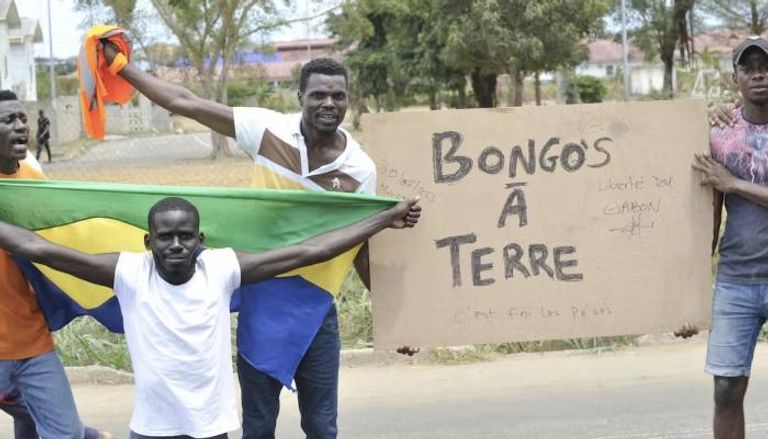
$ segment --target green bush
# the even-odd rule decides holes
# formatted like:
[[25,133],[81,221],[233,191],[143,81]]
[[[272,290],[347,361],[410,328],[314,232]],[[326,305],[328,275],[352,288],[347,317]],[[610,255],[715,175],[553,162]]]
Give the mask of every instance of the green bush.
[[587,75],[576,76],[574,84],[578,92],[581,103],[593,103],[602,102],[608,91],[606,87],[601,80],[595,77]]

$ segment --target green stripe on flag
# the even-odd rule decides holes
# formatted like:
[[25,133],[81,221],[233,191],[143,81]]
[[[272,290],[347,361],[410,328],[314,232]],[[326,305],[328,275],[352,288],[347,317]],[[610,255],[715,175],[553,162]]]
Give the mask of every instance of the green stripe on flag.
[[177,196],[187,199],[199,209],[201,218],[201,230],[206,234],[206,243],[213,247],[229,247],[249,251],[262,251],[298,242],[314,235],[350,224],[393,206],[398,201],[391,198],[346,193],[278,190],[262,190],[241,188],[198,187],[115,184],[73,181],[0,179],[0,219],[31,230],[45,229],[90,218],[111,218],[145,229],[149,209],[156,201],[168,196]]

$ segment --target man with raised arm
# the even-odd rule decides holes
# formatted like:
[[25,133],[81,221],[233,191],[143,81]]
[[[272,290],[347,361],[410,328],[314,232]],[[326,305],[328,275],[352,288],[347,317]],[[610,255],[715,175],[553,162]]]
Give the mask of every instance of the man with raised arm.
[[[348,73],[344,66],[331,58],[318,58],[304,65],[300,72],[298,96],[301,115],[288,115],[262,108],[234,108],[199,97],[181,86],[164,81],[128,64],[117,73],[152,101],[175,114],[191,118],[219,133],[232,138],[254,161],[254,186],[259,188],[325,190],[374,194],[376,187],[376,166],[349,133],[340,127],[348,106]],[[340,349],[337,312],[332,300],[316,310],[323,313],[316,319],[282,318],[279,311],[289,305],[277,306],[270,297],[293,297],[293,303],[300,301],[301,290],[312,285],[277,278],[260,287],[264,293],[242,295],[238,327],[238,369],[242,393],[244,439],[274,438],[279,406],[279,394],[283,385],[289,386],[293,377],[297,387],[302,429],[310,439],[325,439],[337,437],[338,378]],[[367,244],[363,244],[354,261],[354,266],[366,287],[370,289]],[[296,373],[278,373],[270,362],[282,355],[289,360],[283,368]],[[111,64],[118,52],[116,46],[107,43],[104,50],[107,63]],[[281,330],[266,326],[263,322],[274,322]],[[310,332],[306,342],[302,331]]]
[[261,253],[248,253],[230,249],[201,249],[204,242],[198,210],[185,199],[170,197],[158,201],[148,213],[148,232],[144,238],[146,253],[128,253],[88,254],[49,242],[33,232],[0,221],[0,247],[11,253],[96,284],[112,288],[119,302],[134,373],[135,388],[134,409],[130,425],[131,439],[170,438],[176,439],[199,438],[220,439],[239,427],[232,370],[230,320],[230,300],[236,288],[303,266],[327,260],[355,246],[387,227],[403,228],[412,227],[419,221],[420,209],[415,200],[404,201],[391,208],[346,227],[315,236],[299,244]]

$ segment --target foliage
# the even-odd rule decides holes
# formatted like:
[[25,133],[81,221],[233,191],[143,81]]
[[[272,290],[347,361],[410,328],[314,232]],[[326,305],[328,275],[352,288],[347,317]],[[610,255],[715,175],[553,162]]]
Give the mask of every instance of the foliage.
[[[347,61],[353,75],[354,96],[373,99],[376,111],[394,109],[403,103],[406,95],[423,93],[429,96],[430,106],[435,110],[438,106],[437,98],[440,91],[448,89],[463,93],[465,85],[464,74],[443,59],[441,52],[444,45],[432,1],[406,0],[360,0],[344,4],[340,12],[330,16],[328,21],[330,30],[339,40],[339,47],[351,47]],[[359,105],[353,101],[353,107],[360,111]]]
[[579,98],[582,103],[595,103],[602,102],[608,90],[601,80],[595,77],[588,75],[583,75],[576,77],[574,84],[578,91]]
[[360,91],[365,96],[373,96],[378,110],[384,96],[420,93],[427,94],[431,108],[439,108],[437,99],[444,90],[455,91],[458,106],[466,106],[465,77],[469,77],[478,107],[491,107],[497,105],[496,82],[498,74],[508,73],[515,78],[517,103],[521,100],[522,78],[528,73],[555,70],[560,67],[575,66],[586,58],[584,39],[602,28],[601,18],[608,9],[608,0],[540,0],[536,1],[514,0],[358,0],[345,3],[342,11],[329,19],[330,29],[339,38],[341,46],[352,48],[348,62],[358,79],[365,79]]
[[100,365],[120,370],[131,371],[130,358],[123,334],[115,334],[108,331],[96,321],[87,316],[75,320],[59,331],[54,334],[57,349],[65,366],[72,366]]
[[729,27],[747,29],[752,35],[761,35],[768,27],[768,1],[764,0],[699,0],[697,3],[698,9],[702,11],[710,17],[721,20]]
[[527,1],[523,0],[478,0],[471,2],[456,0],[443,0],[447,10],[454,14],[455,20],[449,27],[447,52],[452,60],[470,72],[474,91],[480,106],[489,106],[495,104],[495,77],[502,73],[510,73],[516,86],[514,105],[521,105],[523,78],[529,73],[557,70],[562,67],[573,67],[586,59],[585,38],[602,30],[602,17],[608,10],[608,2],[599,0],[576,0],[565,2],[554,0]]
[[[41,101],[48,100],[51,96],[50,71],[48,70],[48,66],[37,66],[36,75],[37,99]],[[78,93],[80,85],[76,76],[70,75],[66,76],[56,76],[56,90],[58,95],[75,95]],[[59,69],[55,72],[59,74]]]
[[340,333],[343,346],[348,347],[370,346],[373,342],[373,329],[372,306],[370,294],[359,279],[355,271],[351,270],[345,281],[337,300]]
[[568,350],[589,350],[599,352],[605,350],[609,351],[636,344],[636,336],[617,336],[615,337],[600,337],[559,340],[523,342],[514,342],[495,344],[484,344],[460,347],[437,348],[430,351],[429,362],[451,365],[462,364],[480,361],[488,361],[504,355],[523,353],[537,353]]

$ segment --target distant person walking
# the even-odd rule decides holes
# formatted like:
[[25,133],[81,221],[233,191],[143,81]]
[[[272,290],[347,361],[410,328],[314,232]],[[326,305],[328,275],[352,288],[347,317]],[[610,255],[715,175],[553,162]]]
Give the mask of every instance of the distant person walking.
[[39,116],[37,122],[38,129],[37,132],[37,138],[36,159],[39,160],[42,152],[42,149],[45,148],[48,158],[48,162],[51,163],[51,154],[49,142],[50,138],[50,120],[45,115],[42,109],[39,112]]

